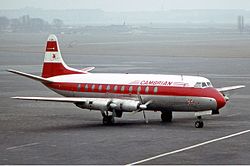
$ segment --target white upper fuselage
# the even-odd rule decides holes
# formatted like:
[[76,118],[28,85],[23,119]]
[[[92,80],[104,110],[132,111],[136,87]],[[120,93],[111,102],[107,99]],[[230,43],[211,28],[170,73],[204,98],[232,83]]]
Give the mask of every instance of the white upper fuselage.
[[96,73],[93,73],[89,74],[76,74],[57,76],[48,79],[54,82],[59,82],[78,83],[99,84],[110,84],[125,85],[123,84],[129,85],[133,85],[152,86],[164,86],[185,87],[194,87],[197,82],[206,82],[204,83],[210,82],[207,78],[196,76],[171,75],[149,74],[129,74],[107,73],[102,73],[94,74]]

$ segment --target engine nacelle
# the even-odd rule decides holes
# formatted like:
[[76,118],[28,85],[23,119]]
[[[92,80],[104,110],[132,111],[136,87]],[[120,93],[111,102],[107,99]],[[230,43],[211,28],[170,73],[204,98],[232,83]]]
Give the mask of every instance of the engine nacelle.
[[130,112],[138,110],[139,105],[139,101],[129,100],[118,100],[111,102],[117,105],[116,106],[114,109],[117,110],[126,112]]
[[84,109],[97,110],[107,111],[109,108],[109,104],[110,106],[111,100],[109,99],[102,99],[92,98],[94,99],[90,99],[83,103],[76,103],[76,107],[77,106]]
[[131,100],[117,99],[113,99],[95,98],[89,98],[87,101],[83,102],[75,103],[75,105],[83,109],[97,110],[108,111],[112,111],[114,110],[122,112],[130,112],[135,111],[139,109],[140,103],[139,101]]

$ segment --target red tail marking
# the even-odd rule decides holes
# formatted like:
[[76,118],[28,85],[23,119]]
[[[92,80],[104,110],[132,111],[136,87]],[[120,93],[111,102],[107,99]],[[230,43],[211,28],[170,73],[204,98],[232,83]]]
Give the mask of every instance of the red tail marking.
[[43,66],[42,77],[45,78],[61,75],[74,74],[80,74],[80,72],[78,72],[66,69],[62,63],[44,63]]
[[46,51],[53,52],[57,52],[58,50],[57,46],[57,42],[55,41],[47,41]]

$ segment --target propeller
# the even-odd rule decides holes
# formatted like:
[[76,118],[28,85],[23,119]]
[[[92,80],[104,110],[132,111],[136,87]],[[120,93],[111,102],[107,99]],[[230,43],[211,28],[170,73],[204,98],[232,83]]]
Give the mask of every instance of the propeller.
[[224,97],[226,101],[227,102],[228,102],[230,98],[229,99],[229,94],[224,94],[226,93],[221,92]]
[[235,94],[236,93],[227,93],[223,92],[225,93],[222,92],[222,94],[224,97],[226,101],[226,104],[225,109],[230,112],[232,111],[233,107],[232,101],[231,103],[230,100],[231,96]]
[[147,105],[151,103],[153,101],[151,100],[150,100],[144,104],[141,96],[138,94],[139,104],[138,109],[135,113],[142,111],[145,122],[146,123],[148,123],[148,119],[147,118],[144,110],[148,109],[147,108]]

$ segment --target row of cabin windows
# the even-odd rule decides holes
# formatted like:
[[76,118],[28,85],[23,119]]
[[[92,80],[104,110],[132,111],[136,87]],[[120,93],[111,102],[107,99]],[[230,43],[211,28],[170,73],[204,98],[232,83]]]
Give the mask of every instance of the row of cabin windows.
[[[93,91],[95,90],[95,88],[96,85],[95,84],[91,85],[85,84],[84,89],[86,91],[88,91],[90,85],[91,91]],[[118,91],[118,87],[116,84],[113,88],[113,92],[117,92]],[[129,90],[128,88],[129,93],[132,93],[133,91],[134,86],[133,88],[133,86],[129,86]],[[98,87],[98,91],[102,91],[103,89],[103,85],[99,85]],[[109,92],[111,89],[110,85],[107,85],[106,87],[106,91]],[[120,91],[123,92],[125,91],[125,87],[124,85],[120,87]],[[142,89],[139,85],[137,88],[137,93],[140,93]],[[149,87],[147,87],[149,86],[145,87],[145,93],[149,93]],[[154,87],[153,92],[156,93],[158,92],[158,87]],[[77,89],[79,92],[81,88],[81,84],[78,84]]]

